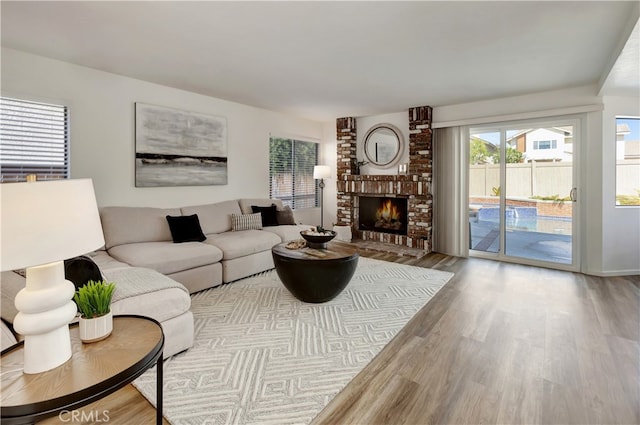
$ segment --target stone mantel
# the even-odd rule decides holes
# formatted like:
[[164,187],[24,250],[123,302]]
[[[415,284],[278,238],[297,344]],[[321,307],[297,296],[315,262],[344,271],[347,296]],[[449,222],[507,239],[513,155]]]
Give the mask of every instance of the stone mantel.
[[337,182],[337,190],[339,193],[360,194],[371,194],[383,196],[426,196],[430,194],[431,184],[430,179],[416,175],[342,175]]

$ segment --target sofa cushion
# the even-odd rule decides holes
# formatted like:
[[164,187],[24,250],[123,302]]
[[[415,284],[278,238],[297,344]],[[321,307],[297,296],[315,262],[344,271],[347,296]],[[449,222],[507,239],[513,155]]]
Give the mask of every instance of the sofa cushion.
[[234,214],[231,215],[232,227],[232,231],[253,230],[259,230],[263,228],[262,221],[262,217],[260,213],[255,213],[253,214],[242,214],[238,215]]
[[128,264],[123,262],[118,261],[112,257],[104,250],[98,250],[88,254],[97,265],[104,274],[109,270],[121,268],[127,268],[132,267]]
[[112,313],[115,315],[120,314],[135,314],[150,317],[160,322],[179,316],[190,309],[191,302],[189,294],[184,286],[154,270],[137,267],[130,267],[126,269],[118,269],[105,272],[107,279],[115,284],[116,288],[113,295]]
[[192,215],[178,216],[171,216],[167,215],[166,217],[174,243],[193,242],[199,242],[204,241],[207,237],[203,234],[197,213]]
[[281,242],[280,238],[276,235],[270,232],[266,232],[262,230],[246,230],[244,231],[228,232],[219,234],[209,235],[205,243],[213,245],[222,250],[223,254],[223,260],[228,260],[260,252],[269,250],[275,245]]
[[301,225],[282,225],[278,226],[264,228],[264,231],[268,232],[273,233],[279,237],[282,242],[286,242],[303,238],[299,235],[301,231],[310,229],[313,226]]
[[108,254],[116,259],[127,263],[133,266],[150,268],[166,275],[218,262],[222,259],[222,252],[214,246],[198,242],[188,242],[177,244],[170,242],[144,242],[117,246],[110,249]]
[[231,230],[231,214],[242,214],[241,210],[237,201],[234,200],[196,206],[182,207],[181,211],[183,215],[189,215],[196,214],[198,215],[201,227],[205,235],[225,232]]
[[252,206],[266,207],[270,207],[272,204],[276,204],[276,209],[283,209],[283,204],[280,199],[258,198],[248,198],[246,199],[239,199],[238,203],[243,214],[253,213]]
[[132,243],[149,242],[171,241],[172,239],[169,227],[166,220],[166,215],[180,215],[180,209],[167,209],[143,207],[104,207],[100,209],[100,214],[105,240],[105,244],[107,249],[120,245]]
[[265,207],[258,206],[254,205],[251,206],[253,213],[260,213],[262,220],[262,226],[264,227],[273,226],[277,226],[278,224],[276,212],[276,205],[272,204],[271,206]]

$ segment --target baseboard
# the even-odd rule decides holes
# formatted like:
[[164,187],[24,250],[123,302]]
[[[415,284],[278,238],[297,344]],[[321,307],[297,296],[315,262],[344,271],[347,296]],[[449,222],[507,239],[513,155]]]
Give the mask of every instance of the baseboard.
[[629,270],[614,270],[610,271],[592,270],[586,270],[582,273],[590,275],[601,277],[606,277],[627,276],[631,276],[640,275],[640,269],[631,269]]

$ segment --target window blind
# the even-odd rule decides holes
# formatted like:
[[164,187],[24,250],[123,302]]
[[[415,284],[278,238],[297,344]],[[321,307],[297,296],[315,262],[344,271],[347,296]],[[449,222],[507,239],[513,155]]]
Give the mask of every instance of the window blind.
[[282,200],[283,204],[295,209],[300,208],[309,208],[318,206],[318,190],[317,183],[313,176],[313,170],[318,158],[318,143],[280,138],[270,138],[269,197]]
[[47,104],[3,97],[0,98],[0,182],[25,181],[28,174],[36,174],[38,180],[51,180],[69,178],[69,148],[68,111],[66,106]]

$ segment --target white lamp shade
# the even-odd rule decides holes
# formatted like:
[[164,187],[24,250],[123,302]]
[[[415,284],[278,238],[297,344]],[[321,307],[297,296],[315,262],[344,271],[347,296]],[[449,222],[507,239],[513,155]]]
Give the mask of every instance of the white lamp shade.
[[325,165],[316,165],[315,167],[314,165],[313,178],[316,179],[323,179],[331,177],[331,170],[329,166]]
[[46,264],[78,256],[99,248],[105,243],[92,182],[89,178],[20,183],[7,183],[0,185],[0,198],[1,202],[0,217],[0,270],[10,270]]

